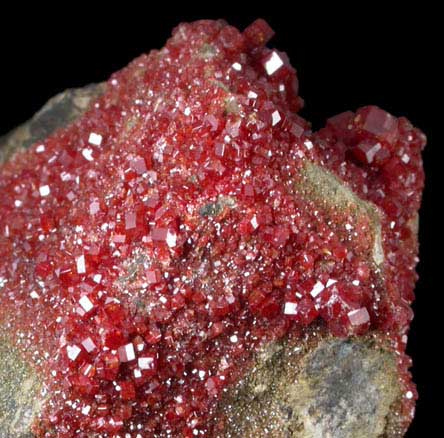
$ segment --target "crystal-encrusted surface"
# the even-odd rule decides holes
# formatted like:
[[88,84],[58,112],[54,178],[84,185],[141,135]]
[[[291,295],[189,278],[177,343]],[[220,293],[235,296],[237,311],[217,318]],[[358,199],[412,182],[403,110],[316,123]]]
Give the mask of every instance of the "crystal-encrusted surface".
[[[316,134],[297,113],[302,107],[296,74],[284,53],[264,47],[274,32],[260,19],[242,33],[222,22],[203,21],[179,26],[163,49],[143,55],[109,79],[105,92],[83,117],[0,167],[0,324],[13,335],[17,346],[44,377],[48,400],[34,431],[41,436],[54,430],[58,437],[115,436],[204,437],[212,435],[211,415],[223,393],[247,371],[257,347],[293,334],[315,321],[323,321],[334,336],[361,335],[373,330],[385,337],[398,354],[404,394],[402,414],[407,424],[412,415],[416,394],[408,373],[409,359],[404,353],[411,314],[417,248],[415,226],[423,179],[420,153],[426,138],[404,118],[399,119],[374,106],[335,116]],[[329,197],[321,190],[337,187]]]

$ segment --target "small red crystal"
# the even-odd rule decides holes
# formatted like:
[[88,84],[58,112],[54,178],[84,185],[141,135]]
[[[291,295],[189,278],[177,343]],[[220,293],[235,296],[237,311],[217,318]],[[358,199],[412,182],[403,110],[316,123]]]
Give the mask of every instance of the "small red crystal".
[[134,400],[136,397],[136,393],[134,383],[131,381],[121,381],[123,382],[119,382],[120,391],[120,395],[123,400]]

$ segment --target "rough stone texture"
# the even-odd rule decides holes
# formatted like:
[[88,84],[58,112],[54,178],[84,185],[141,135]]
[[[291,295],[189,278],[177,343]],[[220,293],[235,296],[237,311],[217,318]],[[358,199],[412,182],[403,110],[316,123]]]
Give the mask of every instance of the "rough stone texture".
[[257,365],[224,401],[219,416],[227,418],[229,427],[218,437],[256,437],[261,436],[281,438],[293,437],[304,438],[359,438],[400,436],[402,433],[397,424],[396,403],[400,396],[396,364],[392,354],[376,344],[373,337],[342,339],[335,339],[324,335],[322,328],[315,328],[306,333],[302,342],[288,342],[267,346],[257,360]]
[[30,432],[30,427],[35,417],[41,409],[43,398],[41,394],[41,386],[38,377],[20,357],[16,351],[4,341],[0,339],[0,438],[28,438],[32,436]]
[[22,148],[26,148],[36,142],[45,138],[57,129],[64,127],[79,117],[88,107],[91,101],[100,95],[103,89],[103,84],[92,84],[85,87],[77,89],[69,89],[51,98],[31,119],[4,136],[0,137],[0,162],[7,160],[12,153]]
[[[361,438],[394,437],[403,435],[397,426],[396,403],[401,395],[397,379],[397,370],[393,354],[377,345],[372,336],[340,340],[327,337],[322,328],[316,327],[307,332],[302,341],[268,345],[257,358],[256,365],[244,380],[225,397],[221,404],[219,415],[229,417],[228,426],[218,437],[266,437]],[[31,437],[30,426],[43,404],[38,379],[4,340],[0,345],[0,438],[20,438]],[[26,147],[79,117],[102,89],[102,85],[93,85],[77,90],[69,90],[54,97],[29,121],[0,139],[0,160],[7,159],[14,151]],[[375,207],[361,200],[335,177],[317,166],[307,162],[304,187],[298,187],[326,208],[353,207],[358,215],[367,215],[373,225],[373,261],[378,265],[382,256],[378,215]]]
[[346,210],[352,211],[355,217],[368,220],[372,231],[369,244],[373,261],[377,266],[381,265],[384,260],[384,255],[382,244],[380,214],[376,206],[370,202],[366,202],[353,193],[348,186],[331,173],[315,164],[306,160],[303,172],[303,183],[297,189],[317,204],[319,208],[330,210],[334,214],[335,211]]

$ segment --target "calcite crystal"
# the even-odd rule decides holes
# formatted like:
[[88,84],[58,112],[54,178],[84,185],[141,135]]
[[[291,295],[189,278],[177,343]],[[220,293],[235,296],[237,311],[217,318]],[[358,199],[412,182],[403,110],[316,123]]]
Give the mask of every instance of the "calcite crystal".
[[[34,391],[41,386],[37,411],[28,430],[38,437],[217,437],[402,436],[413,417],[416,392],[408,370],[411,360],[405,355],[417,259],[417,215],[424,178],[420,156],[426,137],[404,118],[397,118],[373,105],[330,118],[325,127],[315,134],[298,112],[302,107],[297,77],[285,54],[265,47],[274,32],[260,19],[241,32],[221,21],[202,21],[178,26],[164,48],[141,56],[78,102],[79,111],[66,115],[67,126],[45,132],[25,151],[15,153],[0,166],[0,336],[14,346],[13,361]],[[325,414],[336,401],[341,414],[333,418]],[[7,391],[8,376],[0,371],[0,391]],[[0,426],[6,415],[6,403],[0,403]]]

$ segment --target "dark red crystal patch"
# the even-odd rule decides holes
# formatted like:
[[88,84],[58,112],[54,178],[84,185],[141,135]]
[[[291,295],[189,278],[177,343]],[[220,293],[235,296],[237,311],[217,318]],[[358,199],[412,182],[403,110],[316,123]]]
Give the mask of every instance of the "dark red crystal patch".
[[[108,80],[106,91],[80,119],[0,167],[0,319],[15,336],[15,342],[45,377],[46,406],[35,432],[42,436],[50,430],[58,437],[152,437],[211,437],[211,414],[224,391],[242,375],[258,346],[322,319],[334,335],[363,334],[373,329],[387,334],[398,354],[405,384],[405,418],[413,416],[415,390],[408,373],[409,360],[405,353],[418,250],[412,232],[424,179],[420,154],[426,138],[405,119],[398,119],[374,106],[334,116],[320,132],[312,134],[308,125],[297,113],[302,107],[296,74],[284,53],[264,47],[274,32],[260,19],[242,32],[222,22],[203,21],[178,26],[163,49],[143,55]],[[374,205],[381,223],[378,260],[371,259],[365,249],[370,224],[353,219],[348,209],[332,218],[296,190],[307,161],[331,171],[362,199]]]

